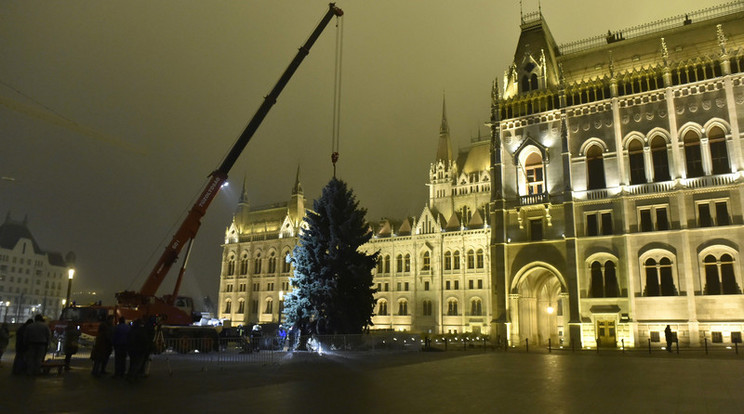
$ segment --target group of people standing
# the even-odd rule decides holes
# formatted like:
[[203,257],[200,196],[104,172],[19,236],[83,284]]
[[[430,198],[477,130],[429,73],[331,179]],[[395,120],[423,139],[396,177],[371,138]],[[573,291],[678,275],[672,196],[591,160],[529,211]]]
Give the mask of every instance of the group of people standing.
[[[97,378],[109,374],[107,368],[111,355],[114,354],[114,368],[113,377],[134,380],[147,376],[149,357],[152,350],[155,328],[154,323],[146,323],[139,319],[129,323],[122,317],[114,327],[114,316],[110,315],[105,320],[100,322],[90,355],[93,362],[91,374]],[[52,341],[52,333],[42,315],[36,315],[35,319],[30,319],[17,329],[15,343],[16,352],[12,372],[17,375],[37,375],[41,373],[41,368]],[[80,327],[73,323],[67,323],[61,341],[61,351],[64,355],[64,369],[70,371],[72,358],[79,351]],[[10,333],[6,323],[0,326],[0,359],[10,340]],[[130,364],[127,370],[127,358]]]
[[[93,362],[91,373],[95,378],[110,374],[106,369],[112,353],[114,354],[114,367],[113,378],[119,378],[126,377],[133,380],[145,376],[147,372],[147,364],[151,350],[153,337],[142,321],[138,319],[129,324],[124,318],[120,317],[117,325],[113,326],[114,317],[110,316],[99,324],[98,331],[91,351],[90,358]],[[78,352],[78,339],[80,335],[75,326],[70,324],[65,331],[64,345],[63,349],[65,354],[65,369],[70,369],[70,362],[72,355]],[[127,360],[129,356],[129,370],[127,370]]]
[[31,375],[36,375],[40,374],[43,361],[46,354],[51,337],[51,332],[42,315],[36,315],[33,319],[29,319],[17,330],[15,343],[16,353],[13,365],[12,372],[18,375],[24,374]]

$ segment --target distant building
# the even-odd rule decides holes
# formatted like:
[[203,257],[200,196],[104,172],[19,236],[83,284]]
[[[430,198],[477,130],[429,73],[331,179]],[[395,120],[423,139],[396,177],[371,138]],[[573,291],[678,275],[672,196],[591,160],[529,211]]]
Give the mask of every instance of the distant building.
[[15,323],[24,321],[36,314],[42,314],[48,317],[58,318],[62,308],[62,302],[65,298],[67,286],[67,265],[61,254],[42,250],[29,230],[26,219],[20,222],[12,220],[9,213],[0,227],[0,320]]
[[[381,252],[374,280],[378,299],[373,328],[439,333],[483,332],[512,344],[595,346],[636,346],[663,341],[663,329],[670,324],[682,346],[739,342],[744,326],[742,243],[744,239],[744,159],[740,126],[744,123],[744,1],[735,2],[563,45],[556,44],[541,12],[521,16],[521,33],[512,64],[492,89],[490,137],[473,139],[470,145],[453,155],[445,113],[429,174],[429,201],[418,217],[382,221],[372,226],[374,236],[364,249]],[[227,232],[219,302],[221,317],[244,322],[277,321],[279,292],[287,290],[290,270],[283,260],[297,241],[303,205],[298,179],[289,204],[250,210],[244,198]]]

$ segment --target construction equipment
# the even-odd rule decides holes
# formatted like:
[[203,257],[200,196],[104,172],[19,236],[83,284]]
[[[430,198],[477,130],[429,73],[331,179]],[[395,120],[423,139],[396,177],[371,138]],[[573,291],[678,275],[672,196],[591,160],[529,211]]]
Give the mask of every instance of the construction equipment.
[[[218,168],[211,173],[205,187],[155,265],[139,291],[124,291],[116,294],[115,314],[129,320],[140,319],[158,319],[164,325],[181,326],[185,329],[167,329],[170,334],[186,338],[217,335],[215,331],[208,332],[203,328],[189,326],[196,320],[191,298],[178,295],[191,246],[201,224],[201,220],[210,204],[226,181],[230,170],[256,131],[286,85],[308,53],[310,49],[334,16],[340,17],[344,12],[331,2],[328,10],[275,85],[267,96]],[[172,294],[157,298],[156,294],[168,272],[178,259],[180,253],[188,243],[187,256],[182,265]]]

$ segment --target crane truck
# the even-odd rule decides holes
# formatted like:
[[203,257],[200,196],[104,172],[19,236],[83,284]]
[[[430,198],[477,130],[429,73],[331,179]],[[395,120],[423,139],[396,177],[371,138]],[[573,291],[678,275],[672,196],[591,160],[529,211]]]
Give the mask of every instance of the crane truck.
[[[343,16],[343,11],[330,2],[328,10],[264,100],[242,133],[238,138],[218,168],[210,173],[205,187],[167,246],[142,286],[138,291],[124,291],[116,294],[116,305],[110,308],[99,306],[73,306],[63,309],[60,320],[52,324],[56,332],[63,330],[68,323],[75,323],[83,329],[83,334],[94,335],[99,321],[109,315],[123,317],[128,320],[143,319],[157,319],[162,323],[164,338],[196,338],[217,339],[217,333],[213,328],[192,326],[197,317],[194,312],[193,299],[178,294],[193,241],[201,224],[201,219],[227,179],[229,172],[286,85],[332,18]],[[187,244],[187,253],[180,270],[172,293],[159,297],[156,294],[167,274],[178,259],[179,255]]]

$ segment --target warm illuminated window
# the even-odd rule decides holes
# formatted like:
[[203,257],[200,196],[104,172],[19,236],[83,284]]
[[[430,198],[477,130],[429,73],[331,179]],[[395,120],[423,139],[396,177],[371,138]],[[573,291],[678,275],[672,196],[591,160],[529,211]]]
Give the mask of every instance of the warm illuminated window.
[[472,249],[467,251],[467,268],[470,269],[474,269],[475,267],[475,255],[473,250]]
[[602,189],[606,187],[604,165],[602,148],[598,145],[592,145],[587,151],[586,155],[587,171],[587,189],[591,190],[598,189]]
[[484,268],[484,251],[480,248],[476,253],[476,267],[480,269]]
[[426,253],[425,251],[423,255],[422,266],[422,270],[430,270],[431,266],[430,260],[431,262],[430,254],[428,251]]
[[527,158],[524,166],[527,185],[527,192],[529,195],[536,194],[544,194],[544,168],[542,160],[538,152],[532,152]]
[[406,272],[410,272],[411,264],[411,259],[410,254],[406,254],[404,261],[404,271]]
[[460,253],[459,251],[455,251],[453,254],[453,269],[455,270],[459,270],[460,268]]
[[396,272],[400,273],[403,272],[403,256],[400,254],[398,254],[396,258]]
[[447,251],[444,255],[444,270],[451,270],[452,268],[452,256],[451,252]]

